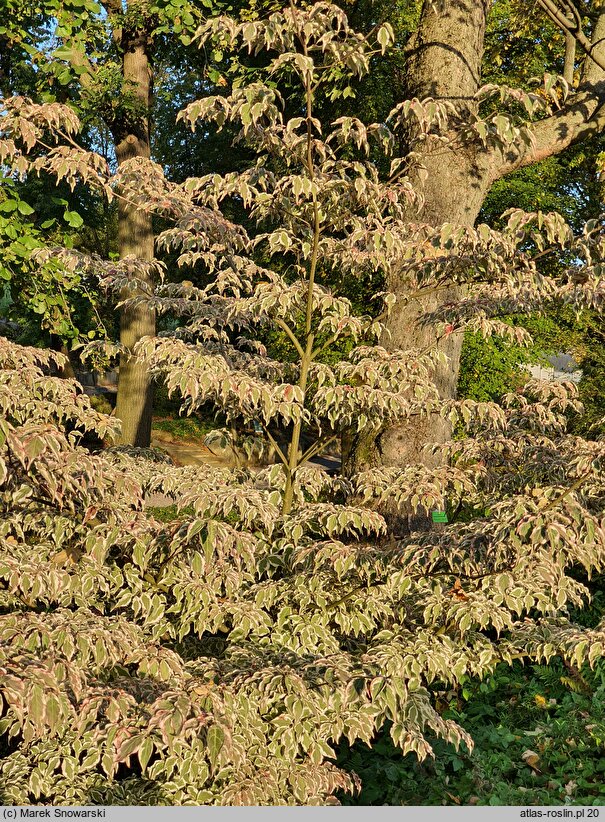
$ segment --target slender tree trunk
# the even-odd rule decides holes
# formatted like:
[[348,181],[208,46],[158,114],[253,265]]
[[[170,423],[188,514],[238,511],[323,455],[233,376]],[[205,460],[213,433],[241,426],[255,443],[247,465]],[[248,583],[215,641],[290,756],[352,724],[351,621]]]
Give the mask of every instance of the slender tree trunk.
[[[140,106],[142,111],[131,114],[128,122],[116,122],[112,128],[118,165],[134,157],[150,158],[149,110],[151,101],[151,71],[149,57],[149,37],[143,32],[123,32],[121,39],[123,54],[123,72],[126,89]],[[152,386],[146,365],[127,352],[120,360],[116,415],[122,422],[121,442],[147,448],[150,442],[152,410]],[[144,260],[152,260],[154,256],[154,240],[151,217],[119,199],[118,210],[118,234],[120,259],[132,255]],[[155,335],[155,313],[144,306],[122,309],[120,320],[120,340],[129,353],[143,336]]]

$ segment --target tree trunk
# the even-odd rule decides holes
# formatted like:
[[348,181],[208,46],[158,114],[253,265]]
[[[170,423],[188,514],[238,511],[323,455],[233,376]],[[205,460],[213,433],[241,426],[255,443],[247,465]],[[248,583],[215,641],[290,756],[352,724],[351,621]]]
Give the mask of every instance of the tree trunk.
[[[407,148],[416,152],[425,171],[426,179],[416,181],[416,187],[423,194],[424,204],[420,213],[410,215],[410,222],[423,222],[435,227],[448,223],[473,226],[492,183],[518,169],[562,152],[571,145],[601,132],[605,126],[605,13],[601,10],[593,27],[590,55],[585,58],[580,87],[559,110],[533,125],[533,144],[520,143],[505,149],[467,145],[455,140],[455,130],[447,144],[429,140],[422,142],[409,135]],[[487,13],[491,4],[488,0],[424,0],[418,28],[407,47],[406,98],[431,98],[450,101],[462,116],[475,113],[474,95],[480,87]],[[389,286],[398,299],[387,327],[390,334],[382,343],[389,349],[428,349],[438,347],[446,354],[449,363],[433,376],[443,399],[455,398],[463,335],[453,334],[439,341],[435,327],[420,322],[424,315],[457,298],[460,292],[454,285],[425,299],[407,299],[412,289],[402,276],[393,274]],[[347,472],[373,465],[439,464],[441,457],[426,452],[424,445],[447,442],[451,434],[449,424],[436,416],[383,431],[379,436],[368,434],[361,438],[343,437],[343,458]],[[568,73],[571,62],[571,46],[567,43]]]
[[[406,96],[450,101],[462,116],[476,108],[473,98],[480,85],[481,64],[488,3],[484,0],[425,0],[418,29],[407,48]],[[447,222],[473,226],[492,181],[487,154],[474,147],[465,148],[436,141],[419,141],[410,133],[407,147],[419,155],[419,161],[426,171],[426,180],[415,182],[424,199],[421,212],[410,215],[410,222],[421,222],[437,227]],[[411,287],[400,274],[394,273],[388,288],[397,295],[397,302],[387,325],[390,334],[382,342],[389,349],[427,349],[437,346],[447,355],[448,363],[433,376],[443,399],[455,397],[462,340],[462,335],[457,333],[438,341],[436,328],[421,323],[423,315],[457,298],[460,294],[455,286],[422,299],[407,299]],[[344,442],[345,460],[349,462],[348,470],[358,469],[364,464],[404,465],[414,463],[437,465],[442,460],[423,451],[424,444],[445,442],[450,437],[450,425],[439,417],[433,416],[386,430],[375,439],[373,449],[368,441]]]
[[65,364],[59,370],[58,368],[57,376],[63,379],[76,379],[75,371],[69,355],[69,351],[67,347],[57,335],[50,333],[50,343],[49,347],[53,351],[59,352],[65,356]]
[[[150,158],[150,141],[149,112],[151,100],[151,73],[149,57],[149,37],[143,32],[123,31],[121,38],[123,57],[123,72],[126,91],[141,108],[141,112],[130,113],[127,120],[114,123],[112,128],[118,165],[134,157]],[[146,365],[131,354],[122,354],[120,361],[116,413],[122,424],[120,442],[141,447],[149,447],[151,432],[152,404],[152,386]],[[144,260],[152,260],[154,256],[154,240],[151,217],[119,199],[118,206],[118,237],[120,258],[132,255]],[[130,352],[142,337],[155,334],[155,313],[143,305],[133,308],[123,308],[120,317],[120,342]],[[133,296],[132,292],[121,297]],[[152,286],[151,275],[148,284]]]

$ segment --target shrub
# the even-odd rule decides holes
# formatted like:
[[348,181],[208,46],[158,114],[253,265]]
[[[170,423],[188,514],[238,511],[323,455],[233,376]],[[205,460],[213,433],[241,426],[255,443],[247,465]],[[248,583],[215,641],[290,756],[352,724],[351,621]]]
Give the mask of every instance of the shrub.
[[[582,287],[538,276],[532,254],[546,245],[573,247],[576,260],[599,257],[600,241],[594,225],[577,241],[558,216],[513,214],[505,231],[411,225],[408,208],[417,195],[397,160],[386,184],[363,152],[373,135],[387,148],[395,141],[389,128],[342,117],[323,139],[313,112],[313,86],[366,70],[373,49],[349,27],[341,10],[325,3],[275,13],[266,21],[213,20],[199,33],[278,54],[267,69],[272,77],[298,76],[307,103],[303,115],[284,121],[277,84],[257,83],[190,105],[186,117],[241,120],[242,134],[258,152],[258,162],[246,172],[169,184],[158,167],[139,163],[120,169],[122,194],[176,221],[158,242],[181,250],[181,263],[203,265],[212,276],[206,288],[171,284],[137,299],[190,320],[162,337],[142,341],[136,352],[191,411],[210,401],[231,423],[257,424],[271,440],[273,423],[290,432],[288,448],[272,442],[281,462],[259,471],[173,466],[151,451],[117,448],[92,456],[77,445],[80,427],[106,434],[114,423],[93,411],[74,383],[46,377],[40,367],[52,355],[1,343],[0,399],[2,403],[0,569],[5,613],[0,624],[4,705],[0,728],[8,748],[0,770],[2,797],[7,803],[260,804],[326,803],[359,783],[334,763],[339,740],[371,742],[385,723],[402,754],[432,755],[431,739],[473,745],[459,721],[438,711],[431,688],[452,689],[469,677],[487,677],[502,661],[563,659],[574,665],[593,664],[603,655],[604,626],[584,628],[568,618],[591,594],[573,570],[602,568],[604,558],[602,445],[566,434],[566,414],[580,410],[574,385],[533,383],[496,404],[441,400],[433,379],[440,351],[387,351],[379,318],[354,316],[349,301],[322,285],[322,273],[331,268],[357,273],[401,265],[412,292],[453,279],[468,283],[467,298],[426,320],[442,324],[444,335],[464,328],[524,336],[492,315],[520,311],[554,296],[576,303],[599,303],[600,285],[588,266]],[[438,459],[423,465],[371,466],[350,477],[331,477],[307,463],[347,429],[375,432],[383,425],[423,416],[448,419],[467,434],[436,449]],[[56,250],[67,267],[97,272],[118,291],[130,286],[144,262],[131,259],[110,263]],[[389,528],[392,508],[426,516],[446,502],[451,523],[406,534]],[[414,101],[395,110],[391,122],[413,117],[426,130],[443,128],[448,106]],[[255,338],[257,326],[279,328],[292,343],[293,357],[273,361]],[[256,237],[224,219],[218,206],[227,197],[239,197],[260,224]],[[158,491],[173,499],[177,513],[161,523],[145,509],[145,496]],[[256,250],[289,261],[284,275],[256,262]],[[51,128],[60,113],[39,107],[33,113]],[[23,123],[16,117],[3,123],[17,141]],[[332,344],[346,339],[350,353],[334,358]],[[381,49],[391,41],[388,26],[375,33]],[[304,429],[320,433],[303,451]],[[482,513],[456,522],[460,507]],[[44,162],[59,169],[51,150]],[[388,312],[392,298],[378,294]],[[79,426],[66,436],[65,422]]]

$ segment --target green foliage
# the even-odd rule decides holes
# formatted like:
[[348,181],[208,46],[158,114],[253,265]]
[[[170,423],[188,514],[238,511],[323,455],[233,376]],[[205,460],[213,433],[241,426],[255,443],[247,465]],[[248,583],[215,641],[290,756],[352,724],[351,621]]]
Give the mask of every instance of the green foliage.
[[219,426],[215,420],[196,417],[175,417],[177,418],[155,419],[152,425],[152,429],[166,432],[172,435],[173,439],[196,440],[203,440],[204,436]]
[[494,337],[486,339],[478,333],[466,333],[462,350],[458,390],[461,396],[480,401],[495,401],[505,393],[518,387],[527,379],[527,375],[521,369],[521,365],[529,361],[528,348],[514,345],[501,338]]
[[473,751],[456,750],[444,743],[436,743],[434,760],[422,764],[410,756],[402,757],[385,732],[369,748],[361,743],[351,748],[344,744],[339,755],[340,765],[359,774],[364,788],[355,799],[344,799],[346,804],[408,805],[605,805],[604,773],[605,721],[605,671],[602,664],[593,672],[585,671],[586,680],[570,673],[559,663],[553,662],[548,666],[514,667],[499,666],[492,675],[482,682],[470,680],[456,691],[441,693],[440,700],[443,715],[457,720],[470,732],[475,744]]
[[[98,286],[91,279],[65,269],[58,260],[49,260],[43,265],[37,264],[33,259],[36,252],[44,248],[50,240],[68,247],[72,245],[72,234],[63,229],[55,218],[39,220],[33,207],[23,199],[13,179],[4,176],[0,181],[0,279],[5,285],[4,315],[20,323],[23,331],[36,329],[34,336],[42,330],[55,335],[64,342],[74,343],[81,337],[105,336],[104,324],[98,312]],[[79,214],[67,208],[67,201],[55,198],[63,210],[63,221],[72,227],[79,228],[83,221]]]
[[148,514],[158,521],[164,523],[174,522],[176,520],[180,520],[182,516],[191,517],[196,513],[193,508],[189,507],[181,511],[175,504],[162,507],[156,507],[148,506],[147,509]]
[[105,397],[101,396],[94,396],[90,398],[91,407],[95,410],[99,412],[99,413],[108,415],[111,414],[112,410],[111,404],[109,402]]
[[[520,345],[504,337],[495,336],[486,338],[479,333],[466,333],[462,349],[458,388],[459,395],[479,401],[497,401],[503,394],[517,389],[527,381],[529,376],[525,366],[530,364],[549,365],[548,356],[566,352],[574,354],[578,362],[584,361],[585,353],[586,326],[592,316],[595,320],[599,316],[584,311],[580,318],[573,312],[559,306],[555,306],[539,314],[512,317],[506,320],[513,327],[523,328],[531,334],[531,344]],[[582,418],[587,421],[593,414],[588,386],[585,382],[579,391],[584,405]]]
[[538,6],[529,6],[522,0],[500,0],[492,5],[488,19],[483,67],[483,77],[486,82],[493,82],[510,86],[528,88],[530,83],[547,72],[554,74],[563,74],[562,58],[564,54],[564,36],[560,29],[554,25]]

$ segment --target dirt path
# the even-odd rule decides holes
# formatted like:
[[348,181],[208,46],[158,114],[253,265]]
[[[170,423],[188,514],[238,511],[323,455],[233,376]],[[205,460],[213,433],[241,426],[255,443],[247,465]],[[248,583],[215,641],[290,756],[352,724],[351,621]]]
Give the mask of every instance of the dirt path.
[[[234,468],[233,460],[218,456],[211,451],[208,447],[199,442],[167,440],[163,436],[157,437],[152,434],[151,445],[165,452],[177,465],[188,466],[197,466],[205,464],[220,467]],[[327,455],[313,459],[311,463],[331,473],[337,473],[340,469],[340,458]],[[174,504],[174,500],[164,494],[150,494],[145,501],[146,505],[150,507],[168,507]]]
[[[198,466],[206,464],[218,467],[231,467],[229,462],[216,456],[206,446],[199,442],[183,441],[174,441],[155,436],[152,431],[151,446],[160,449],[170,457],[176,465],[187,466]],[[174,505],[174,499],[161,493],[148,494],[145,500],[146,507],[165,508]]]
[[165,441],[152,436],[151,445],[164,451],[173,459],[176,464],[183,465],[195,465],[208,464],[219,467],[231,467],[229,462],[215,455],[204,445],[200,443],[185,441]]

